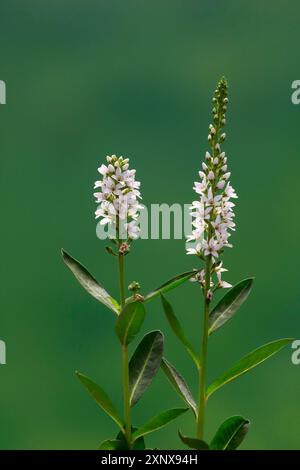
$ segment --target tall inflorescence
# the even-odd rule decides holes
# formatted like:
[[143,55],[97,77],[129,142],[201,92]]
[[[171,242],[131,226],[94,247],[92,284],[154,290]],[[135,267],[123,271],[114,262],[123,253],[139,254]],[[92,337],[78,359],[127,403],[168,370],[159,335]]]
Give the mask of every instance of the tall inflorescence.
[[[199,195],[199,199],[193,202],[191,208],[192,223],[193,229],[191,235],[187,238],[187,242],[193,242],[193,247],[187,248],[187,253],[196,255],[204,261],[209,255],[211,259],[210,286],[210,295],[218,288],[228,288],[232,285],[222,279],[222,272],[226,271],[221,260],[221,256],[225,247],[233,247],[229,242],[230,231],[235,229],[233,209],[235,205],[231,200],[238,197],[229,181],[231,174],[228,170],[227,157],[221,147],[226,138],[226,134],[222,131],[226,124],[226,114],[228,102],[228,89],[226,79],[222,78],[219,82],[213,96],[213,123],[209,125],[208,142],[211,150],[205,153],[205,160],[202,164],[202,169],[199,173],[200,181],[195,182],[193,190]],[[205,270],[201,270],[195,278],[203,287],[205,284]]]

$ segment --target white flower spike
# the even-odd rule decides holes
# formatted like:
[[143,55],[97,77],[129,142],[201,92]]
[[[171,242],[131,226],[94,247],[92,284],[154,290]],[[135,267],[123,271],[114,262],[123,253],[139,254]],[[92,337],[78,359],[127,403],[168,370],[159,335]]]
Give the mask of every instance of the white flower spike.
[[[192,203],[192,234],[187,238],[187,242],[193,242],[193,248],[187,248],[187,254],[194,254],[204,260],[209,256],[211,257],[211,275],[216,274],[216,284],[213,284],[214,288],[226,288],[233,287],[229,283],[222,280],[221,275],[225,270],[219,260],[222,253],[225,247],[233,247],[228,241],[230,235],[230,231],[235,231],[235,223],[233,222],[234,214],[233,209],[234,205],[231,200],[237,198],[235,191],[229,181],[231,174],[228,170],[227,159],[225,152],[221,150],[221,143],[224,142],[226,135],[220,131],[224,126],[226,121],[225,116],[228,101],[227,94],[227,84],[224,78],[220,82],[213,101],[213,110],[214,124],[210,124],[208,140],[210,144],[211,150],[205,152],[205,161],[199,174],[200,182],[194,182],[194,189],[200,198]],[[198,276],[197,281],[203,284],[203,279]]]
[[100,188],[100,192],[93,193],[96,199],[96,203],[100,204],[95,213],[96,218],[100,218],[100,225],[111,224],[113,229],[110,233],[116,233],[114,238],[131,239],[135,239],[139,237],[140,229],[137,220],[139,213],[143,206],[139,204],[138,199],[141,199],[140,189],[140,182],[135,180],[135,174],[136,170],[129,170],[129,159],[113,155],[106,158],[108,165],[103,164],[97,169],[102,177],[101,181],[96,181],[94,188]]

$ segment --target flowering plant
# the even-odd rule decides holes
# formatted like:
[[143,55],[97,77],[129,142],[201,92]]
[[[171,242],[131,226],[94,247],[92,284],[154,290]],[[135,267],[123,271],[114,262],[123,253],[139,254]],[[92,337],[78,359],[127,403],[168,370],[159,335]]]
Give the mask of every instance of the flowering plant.
[[100,449],[120,450],[125,449],[145,449],[144,436],[164,426],[188,410],[185,408],[177,408],[164,411],[152,418],[145,424],[137,428],[132,426],[132,408],[138,401],[150,385],[161,364],[164,338],[160,330],[152,331],[145,335],[137,347],[130,360],[128,346],[134,339],[141,329],[145,318],[145,304],[160,295],[175,288],[189,279],[195,274],[194,270],[176,276],[146,295],[141,295],[139,282],[133,280],[127,288],[132,294],[126,299],[125,282],[125,258],[130,251],[132,242],[138,237],[139,229],[137,220],[139,212],[142,208],[139,202],[140,197],[140,183],[135,180],[135,170],[129,169],[129,160],[113,155],[107,157],[107,165],[102,164],[98,170],[103,178],[95,183],[95,188],[100,189],[94,195],[99,206],[96,211],[96,218],[100,218],[100,224],[108,227],[108,232],[111,245],[106,247],[108,253],[117,259],[120,296],[119,302],[110,295],[105,289],[88,271],[85,267],[63,250],[62,255],[64,261],[79,282],[89,294],[108,308],[116,315],[115,332],[121,345],[124,413],[123,418],[102,387],[86,376],[76,371],[78,378],[98,404],[116,423],[120,431],[116,438],[106,440],[100,444]]
[[207,400],[218,390],[270,357],[292,341],[290,338],[276,340],[260,347],[245,356],[206,388],[206,377],[209,336],[230,320],[249,295],[253,282],[253,278],[248,278],[240,282],[227,292],[223,298],[211,309],[211,304],[217,290],[231,288],[231,284],[222,279],[222,274],[228,270],[223,267],[222,255],[225,248],[233,246],[229,243],[230,231],[235,231],[234,214],[233,209],[235,205],[231,200],[238,198],[229,181],[232,174],[228,171],[227,158],[221,147],[226,138],[223,128],[226,124],[226,114],[228,103],[227,81],[223,77],[218,84],[213,97],[213,123],[209,125],[208,142],[211,150],[205,154],[205,159],[199,172],[200,182],[195,182],[194,189],[199,198],[191,205],[192,232],[188,239],[187,254],[197,256],[204,265],[193,278],[200,287],[203,297],[203,323],[200,353],[199,355],[189,341],[168,300],[161,294],[163,307],[170,326],[189,354],[196,366],[198,374],[198,401],[194,400],[192,393],[183,377],[167,359],[163,358],[161,367],[176,391],[194,413],[196,424],[196,437],[185,437],[179,430],[179,436],[183,443],[192,449],[236,449],[245,437],[250,424],[249,420],[241,416],[232,416],[222,423],[209,445],[204,439],[205,412]]
[[[276,340],[264,345],[249,353],[207,387],[206,380],[209,337],[230,320],[247,298],[252,288],[253,278],[247,278],[233,286],[221,277],[227,270],[223,264],[223,253],[226,248],[231,248],[230,237],[235,228],[234,201],[237,195],[230,182],[231,174],[228,170],[227,156],[221,147],[226,139],[224,131],[228,101],[227,82],[223,77],[218,84],[213,97],[213,123],[209,125],[208,141],[210,148],[199,172],[200,181],[195,182],[194,189],[198,197],[191,205],[192,232],[187,239],[187,254],[196,256],[202,266],[174,277],[146,295],[141,295],[139,282],[133,281],[127,286],[132,295],[126,298],[125,279],[125,258],[130,252],[132,244],[139,236],[138,216],[143,207],[140,203],[140,184],[135,178],[135,170],[129,169],[129,159],[113,155],[107,157],[107,165],[102,164],[98,170],[102,178],[94,184],[97,191],[94,195],[98,206],[95,214],[102,227],[106,227],[110,245],[106,247],[107,252],[117,260],[120,297],[119,301],[113,298],[85,267],[62,249],[62,256],[65,263],[88,293],[116,314],[115,332],[121,345],[124,412],[122,416],[102,388],[85,375],[77,372],[78,378],[98,404],[117,424],[120,431],[115,438],[106,440],[100,444],[100,449],[115,450],[145,449],[144,436],[164,426],[188,410],[192,409],[196,423],[196,432],[194,437],[185,436],[179,431],[180,440],[190,448],[202,450],[214,449],[221,450],[238,448],[247,433],[250,421],[242,416],[233,416],[224,421],[209,444],[204,439],[207,400],[220,388],[244,374],[276,353],[293,340],[289,338]],[[163,355],[164,337],[159,329],[145,334],[129,361],[129,346],[141,329],[145,318],[145,304],[160,295],[167,319],[173,331],[185,348],[197,369],[198,399],[194,399],[192,392],[183,377]],[[203,322],[199,354],[188,339],[165,294],[190,279],[199,286],[203,299]],[[175,408],[162,412],[139,427],[132,426],[132,408],[148,388],[160,367],[188,408]],[[222,299],[212,308],[216,293],[224,289],[229,289]]]

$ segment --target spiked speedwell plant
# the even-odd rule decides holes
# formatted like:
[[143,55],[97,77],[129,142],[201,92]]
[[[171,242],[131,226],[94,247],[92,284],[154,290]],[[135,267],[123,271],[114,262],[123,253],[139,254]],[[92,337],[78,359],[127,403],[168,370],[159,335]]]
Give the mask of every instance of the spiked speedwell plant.
[[198,372],[198,396],[196,401],[183,377],[167,359],[163,358],[161,367],[176,391],[194,413],[196,424],[196,437],[186,437],[179,432],[179,436],[185,445],[194,449],[217,449],[232,450],[238,447],[247,433],[250,421],[241,416],[232,416],[221,424],[210,444],[204,441],[205,412],[207,400],[219,389],[253,368],[270,357],[292,341],[290,338],[273,341],[260,347],[245,356],[207,387],[206,376],[209,337],[228,321],[236,312],[249,295],[253,282],[253,278],[247,278],[236,285],[212,308],[215,292],[220,289],[233,287],[222,279],[222,272],[226,271],[221,260],[224,248],[233,246],[229,243],[230,230],[235,230],[234,215],[234,203],[230,200],[238,198],[229,181],[231,174],[228,170],[227,157],[221,147],[226,137],[224,131],[228,101],[226,80],[222,78],[218,84],[213,96],[213,123],[209,125],[208,142],[211,150],[205,154],[205,160],[199,173],[201,182],[195,182],[194,189],[199,198],[191,204],[193,231],[187,242],[193,242],[193,246],[187,249],[187,253],[197,256],[203,265],[193,280],[199,285],[203,298],[203,323],[200,353],[198,354],[187,338],[170,304],[162,294],[162,303],[166,316],[173,331],[184,346],[194,362]]
[[100,192],[95,193],[96,202],[101,204],[96,211],[96,218],[100,218],[100,224],[108,226],[111,246],[106,247],[108,253],[117,260],[120,297],[119,302],[113,298],[95,278],[82,265],[62,249],[62,256],[64,261],[79,282],[90,295],[110,309],[116,316],[115,331],[120,343],[122,355],[122,370],[124,413],[123,418],[104,390],[88,377],[76,371],[78,378],[98,404],[114,421],[120,429],[118,436],[101,443],[100,449],[116,450],[129,449],[145,449],[144,436],[164,426],[185,412],[187,408],[170,409],[157,415],[138,428],[132,426],[132,408],[139,400],[151,383],[161,364],[163,352],[163,335],[159,330],[150,332],[145,335],[137,347],[130,360],[128,347],[140,330],[145,317],[145,309],[144,304],[178,286],[189,279],[195,274],[194,270],[176,276],[145,296],[140,294],[140,284],[135,281],[130,284],[128,288],[132,295],[126,298],[125,285],[125,257],[129,254],[132,241],[138,237],[139,229],[137,222],[138,212],[142,207],[137,200],[141,197],[139,189],[141,184],[135,180],[135,170],[129,170],[129,160],[114,155],[107,157],[107,165],[101,165],[98,170],[103,178],[95,183],[95,188],[100,188]]

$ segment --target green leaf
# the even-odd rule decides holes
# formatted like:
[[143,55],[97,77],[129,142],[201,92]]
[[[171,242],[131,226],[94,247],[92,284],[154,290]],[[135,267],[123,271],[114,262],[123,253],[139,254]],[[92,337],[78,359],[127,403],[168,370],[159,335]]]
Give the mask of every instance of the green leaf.
[[209,450],[210,448],[208,444],[204,441],[196,438],[185,437],[187,436],[182,435],[180,431],[178,431],[179,436],[182,442],[190,448],[192,449],[201,450]]
[[[115,439],[111,439],[103,441],[100,445],[98,449],[101,450],[129,450],[128,444],[123,433],[120,431]],[[135,441],[131,447],[131,450],[145,450],[145,442],[143,437],[140,437]],[[132,428],[132,432],[133,432],[137,429],[136,428]]]
[[122,345],[128,345],[134,338],[139,331],[144,321],[145,315],[145,310],[144,305],[140,302],[130,302],[123,308],[117,320],[115,327],[116,332],[119,339]]
[[131,406],[135,405],[139,399],[151,383],[160,366],[163,352],[163,345],[164,339],[163,334],[159,331],[153,331],[144,336],[144,337],[137,347],[130,361],[129,366],[130,390],[130,400]]
[[207,394],[207,398],[220,388],[235,379],[239,376],[247,372],[273,355],[279,351],[285,346],[293,341],[293,339],[287,338],[274,341],[266,344],[253,351],[239,360],[236,364],[217,379],[208,387]]
[[186,272],[176,276],[171,279],[163,284],[159,287],[145,296],[144,301],[146,302],[150,300],[175,288],[185,282],[198,272],[194,270],[192,271]]
[[215,331],[232,318],[232,317],[240,307],[247,298],[251,290],[254,278],[249,278],[240,282],[227,292],[223,298],[219,302],[215,308],[211,311],[209,319],[209,335]]
[[246,419],[241,416],[232,416],[224,421],[217,431],[209,447],[214,450],[233,450],[237,449],[245,437],[249,429],[250,421]]
[[110,296],[100,283],[87,271],[87,269],[76,260],[70,256],[67,252],[62,249],[61,252],[63,260],[78,281],[87,292],[115,313],[119,315],[120,308],[119,304],[114,298]]
[[167,359],[163,358],[161,364],[161,368],[172,385],[178,394],[187,404],[193,411],[196,417],[197,415],[197,407],[191,392],[187,384],[182,376],[175,368]]
[[98,449],[101,450],[125,450],[123,442],[120,440],[117,439],[113,440],[106,440],[101,443]]
[[193,360],[199,370],[199,360],[195,351],[193,347],[187,338],[183,329],[177,318],[171,305],[161,293],[161,299],[165,314],[170,325],[177,338],[178,338],[185,347],[187,351]]
[[143,437],[138,438],[135,442],[134,442],[132,446],[132,450],[145,450],[146,448],[145,442]]
[[179,408],[175,409],[171,409],[163,412],[149,420],[148,422],[133,433],[133,439],[136,440],[137,438],[145,435],[155,431],[163,427],[187,411],[187,408]]
[[[135,442],[134,441],[131,447],[131,450],[145,450],[145,442],[143,437],[139,437]],[[127,441],[126,440],[125,435],[120,431],[117,436],[116,439],[120,441],[121,441],[122,449],[123,450],[129,450]],[[132,435],[137,429],[136,427],[132,427]]]
[[124,433],[124,424],[118,412],[107,395],[102,388],[86,376],[76,371],[76,375],[87,390],[101,408],[114,420],[121,430]]

